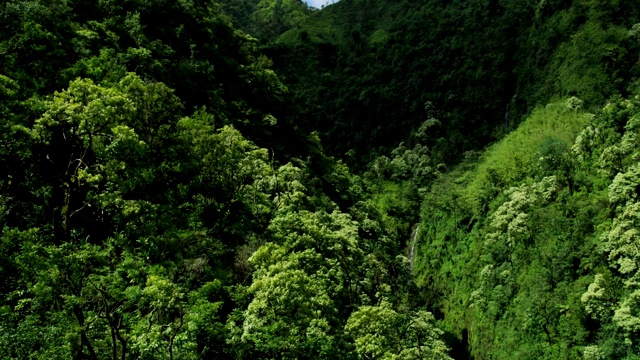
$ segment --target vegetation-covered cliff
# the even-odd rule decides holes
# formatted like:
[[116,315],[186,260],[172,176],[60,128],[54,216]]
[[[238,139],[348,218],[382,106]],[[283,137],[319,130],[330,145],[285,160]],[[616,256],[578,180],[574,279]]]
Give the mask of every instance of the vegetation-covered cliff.
[[478,149],[512,129],[538,104],[543,105],[559,97],[575,96],[583,100],[587,108],[598,107],[613,95],[627,96],[636,85],[638,42],[628,33],[640,16],[638,7],[634,2],[582,1],[413,1],[343,0],[312,15],[304,24],[282,35],[268,52],[299,106],[297,124],[320,132],[328,151],[338,156],[354,158],[353,163],[367,163],[377,154],[386,154],[425,121],[435,117],[442,126],[429,130],[429,146],[435,163],[448,163],[461,159],[464,152]]

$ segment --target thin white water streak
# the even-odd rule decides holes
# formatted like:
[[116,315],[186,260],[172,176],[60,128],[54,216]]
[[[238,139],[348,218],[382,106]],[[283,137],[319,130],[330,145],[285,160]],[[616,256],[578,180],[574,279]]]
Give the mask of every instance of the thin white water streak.
[[410,256],[409,256],[411,271],[413,274],[414,262],[414,257],[416,244],[417,240],[417,236],[419,231],[419,225],[415,228],[412,244],[410,252]]

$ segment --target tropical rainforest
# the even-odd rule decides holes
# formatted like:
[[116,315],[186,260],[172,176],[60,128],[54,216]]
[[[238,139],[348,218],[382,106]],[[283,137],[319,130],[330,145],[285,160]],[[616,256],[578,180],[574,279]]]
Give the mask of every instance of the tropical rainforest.
[[0,7],[0,359],[640,359],[640,2],[613,0],[343,0],[316,10],[297,0],[3,0]]

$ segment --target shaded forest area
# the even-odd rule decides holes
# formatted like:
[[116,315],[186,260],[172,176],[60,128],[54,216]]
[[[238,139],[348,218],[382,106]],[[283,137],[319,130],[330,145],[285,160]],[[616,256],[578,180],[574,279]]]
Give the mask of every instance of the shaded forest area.
[[328,152],[342,158],[352,158],[352,165],[366,165],[378,155],[386,155],[425,121],[436,118],[441,126],[429,130],[429,144],[434,164],[458,162],[466,151],[479,150],[515,127],[538,104],[543,105],[560,97],[575,96],[585,101],[586,107],[599,107],[615,93],[626,97],[636,85],[638,43],[627,34],[640,15],[637,5],[628,2],[592,1],[405,1],[347,0],[328,7],[310,17],[308,21],[281,36],[267,51],[299,106],[297,123],[320,132]]
[[0,8],[0,359],[634,359],[640,357],[639,233],[640,5],[626,1],[514,1],[344,0],[316,11],[299,0],[141,1],[7,0]]

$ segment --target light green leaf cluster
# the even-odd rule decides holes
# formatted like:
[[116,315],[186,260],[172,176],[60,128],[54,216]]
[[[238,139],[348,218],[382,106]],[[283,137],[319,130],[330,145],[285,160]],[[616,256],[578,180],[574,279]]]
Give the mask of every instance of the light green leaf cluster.
[[551,176],[533,184],[510,188],[506,193],[509,197],[509,200],[503,203],[489,218],[491,231],[486,236],[485,244],[492,247],[502,243],[511,248],[515,247],[520,240],[528,238],[531,230],[528,226],[529,215],[527,213],[533,206],[543,201],[547,201],[551,200],[558,187],[555,176]]
[[339,346],[337,342],[340,335],[336,328],[339,309],[337,304],[356,296],[354,279],[359,265],[358,261],[363,256],[358,243],[357,227],[347,214],[303,211],[280,212],[268,226],[274,240],[257,249],[249,260],[254,265],[253,281],[248,290],[253,298],[245,311],[241,334],[232,341],[249,344],[264,353],[277,354],[289,358],[298,357],[302,354],[324,357],[336,352]]
[[594,150],[598,146],[602,143],[602,136],[600,127],[588,125],[577,135],[573,144],[571,148],[572,153],[576,156],[579,161],[584,162],[592,155]]
[[193,143],[192,151],[201,159],[198,181],[203,184],[219,184],[228,188],[233,197],[248,205],[257,216],[272,217],[278,210],[294,207],[305,198],[305,188],[302,184],[304,172],[290,163],[275,168],[267,150],[258,147],[243,137],[239,131],[230,126],[225,126],[216,130],[211,119],[199,115],[181,119],[178,124],[178,128],[184,138]]
[[640,164],[633,164],[626,172],[617,174],[609,187],[609,196],[610,202],[614,205],[623,207],[635,203],[640,195],[637,191],[637,186],[640,185]]
[[606,357],[602,352],[598,346],[594,345],[589,345],[591,346],[585,346],[583,350],[583,359],[586,360],[604,360],[607,358]]
[[602,242],[600,248],[604,253],[608,254],[610,265],[615,266],[621,273],[633,278],[639,270],[637,266],[640,260],[640,234],[637,227],[640,226],[640,203],[633,203],[624,207],[623,213],[614,219],[611,230],[604,233],[601,238]]
[[383,301],[380,306],[362,306],[351,314],[344,329],[354,340],[359,359],[395,359],[399,360],[420,359],[450,359],[447,346],[439,339],[442,333],[434,324],[435,319],[431,313],[421,310],[411,314],[402,314],[395,311],[387,302]]
[[[638,288],[640,284],[640,270],[639,266],[640,258],[640,206],[638,199],[637,189],[640,184],[640,177],[637,163],[630,167],[627,172],[618,174],[609,188],[610,192],[610,200],[613,205],[617,205],[619,213],[613,220],[610,230],[602,234],[599,250],[608,256],[609,265],[617,270],[623,277],[625,286],[629,289],[630,293],[622,298],[616,309],[612,321],[625,333],[625,340],[629,345],[636,344],[637,335],[640,331],[640,292]],[[589,291],[583,295],[583,300],[591,292],[592,288],[600,286],[597,276],[596,281],[589,287]],[[589,311],[589,302],[586,303],[587,309]]]
[[17,83],[12,79],[2,74],[0,74],[0,95],[4,98],[10,98],[16,95],[17,89],[19,89],[19,87]]
[[640,290],[635,290],[624,298],[622,302],[616,310],[613,319],[614,323],[622,330],[625,336],[625,343],[630,345],[638,343],[638,335],[640,332]]
[[397,321],[398,314],[384,302],[382,306],[362,306],[351,315],[345,327],[346,332],[355,339],[356,351],[361,358],[382,358],[394,348],[394,333],[399,325]]
[[[637,150],[640,143],[639,137],[640,123],[640,116],[636,113],[629,118],[624,128],[624,132],[619,140],[605,148],[600,155],[599,165],[605,172],[608,176],[612,176],[629,171],[628,167],[636,164],[640,159],[640,152]],[[624,104],[619,106],[623,107],[625,112],[635,113],[637,107],[635,102],[626,101]]]
[[581,295],[581,300],[587,313],[592,317],[601,321],[605,320],[611,315],[612,303],[607,299],[606,288],[606,283],[602,274],[596,274],[593,283],[590,284],[587,291]]
[[125,123],[135,110],[133,102],[119,91],[113,88],[107,88],[94,84],[90,79],[79,79],[70,83],[69,88],[62,92],[55,94],[53,98],[47,105],[48,109],[41,118],[37,120],[34,126],[34,135],[48,143],[51,139],[51,130],[60,129],[66,137],[77,136],[87,148],[93,146],[93,141],[105,136],[107,130],[116,125]]
[[[640,332],[640,286],[640,231],[640,199],[638,191],[640,184],[640,166],[638,162],[638,131],[640,123],[636,98],[609,103],[603,110],[602,115],[609,123],[601,124],[600,129],[588,127],[589,133],[584,136],[591,138],[590,145],[581,147],[580,151],[586,155],[590,152],[596,154],[600,153],[598,161],[604,175],[611,179],[608,188],[608,198],[614,218],[600,227],[604,230],[599,237],[598,250],[606,256],[608,266],[614,271],[615,277],[598,274],[580,298],[588,315],[603,324],[612,323],[620,332],[627,346],[638,346],[637,336]],[[585,347],[584,358],[603,358],[604,356],[599,347]],[[607,133],[607,126],[611,127],[614,123],[623,133]],[[623,284],[623,289],[616,290],[618,286],[616,280]]]
[[[426,312],[400,313],[389,302],[393,296],[386,264],[376,254],[365,254],[362,248],[364,240],[360,239],[358,225],[349,215],[339,212],[289,210],[278,211],[268,227],[269,241],[258,248],[248,260],[254,267],[252,284],[246,289],[251,300],[239,319],[229,321],[228,326],[233,334],[230,343],[268,357],[293,358],[307,357],[322,358],[343,357],[342,352],[355,346],[357,354],[362,358],[414,359],[423,358],[448,359],[448,349],[440,339],[442,333],[437,329],[432,315]],[[409,261],[400,255],[394,264],[398,271],[408,271]],[[344,315],[345,307],[358,308],[348,317]]]
[[582,108],[584,101],[574,96],[570,97],[565,100],[565,104],[569,110],[578,110]]
[[418,181],[422,180],[423,181],[431,177],[433,172],[431,159],[429,155],[429,150],[427,147],[420,144],[415,145],[414,149],[408,149],[401,144],[398,148],[394,149],[392,153],[393,157],[389,164],[389,170],[391,174],[391,179],[397,180],[404,179],[413,178]]
[[[300,266],[300,259],[294,255],[284,260],[270,266],[257,275],[248,291],[255,295],[244,314],[245,318],[241,341],[254,344],[258,350],[270,353],[289,353],[291,357],[302,354],[307,350],[311,350],[319,343],[330,347],[333,340],[327,320],[335,316],[335,306],[326,291],[326,285],[319,279],[306,273]],[[261,255],[256,253],[257,258],[252,258],[255,262]],[[264,248],[258,252],[267,250]]]

